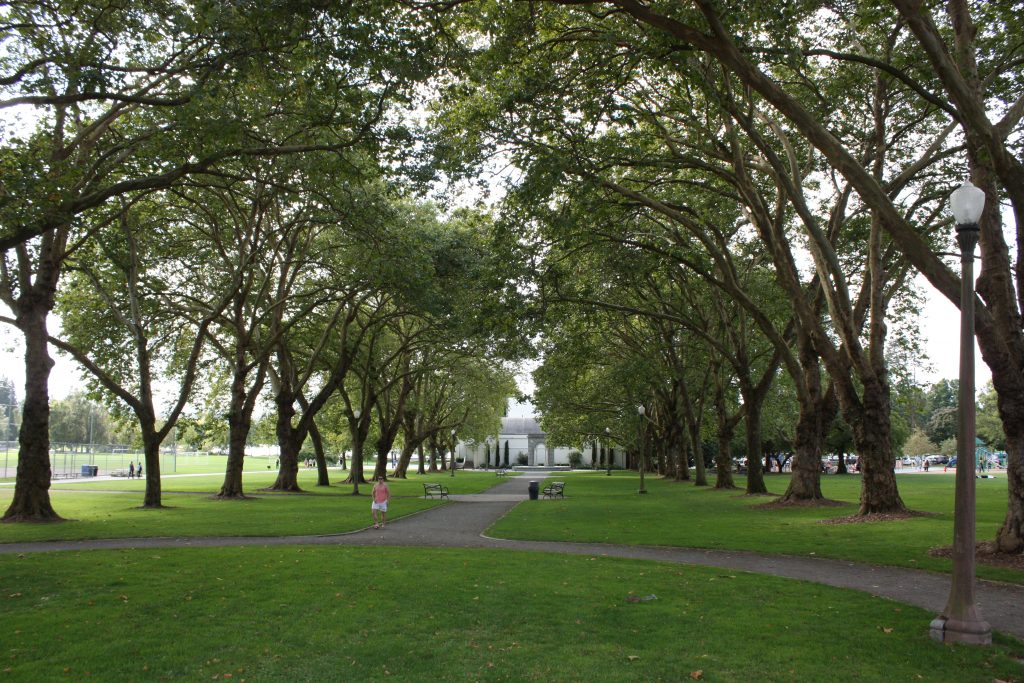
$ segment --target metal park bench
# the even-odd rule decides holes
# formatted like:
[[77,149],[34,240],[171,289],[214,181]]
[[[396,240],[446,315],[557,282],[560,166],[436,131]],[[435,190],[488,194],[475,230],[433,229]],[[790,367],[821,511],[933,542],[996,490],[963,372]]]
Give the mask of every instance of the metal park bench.
[[440,484],[425,483],[423,484],[424,492],[424,497],[433,499],[436,494],[440,499],[444,499],[448,498],[448,488]]

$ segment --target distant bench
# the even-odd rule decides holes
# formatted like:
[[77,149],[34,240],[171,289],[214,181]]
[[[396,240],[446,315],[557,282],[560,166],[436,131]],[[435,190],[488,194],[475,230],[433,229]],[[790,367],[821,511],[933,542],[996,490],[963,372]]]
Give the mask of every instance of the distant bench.
[[497,477],[503,477],[508,475],[508,470],[505,468],[498,468],[495,472]]
[[426,483],[423,484],[424,492],[424,497],[434,498],[436,494],[440,499],[444,499],[448,498],[449,491],[446,487],[440,484]]
[[565,482],[553,482],[544,487],[542,492],[544,497],[551,498],[557,497],[564,498],[564,492]]
[[129,473],[127,469],[117,469],[119,470],[114,470],[110,472],[110,476],[115,477],[128,477]]
[[60,472],[51,474],[51,479],[64,479],[77,478],[81,475],[77,472]]

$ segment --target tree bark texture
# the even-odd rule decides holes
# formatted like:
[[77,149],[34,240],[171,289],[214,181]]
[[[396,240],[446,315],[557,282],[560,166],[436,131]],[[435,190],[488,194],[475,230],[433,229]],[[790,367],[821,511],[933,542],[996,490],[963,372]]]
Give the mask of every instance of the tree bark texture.
[[49,450],[49,406],[48,379],[54,363],[48,352],[46,321],[53,304],[53,294],[56,284],[54,275],[52,284],[38,281],[18,300],[17,323],[25,338],[26,383],[21,426],[19,432],[19,456],[14,497],[3,517],[3,522],[25,522],[58,521],[62,519],[53,508],[49,496],[50,480],[52,475]]
[[275,400],[277,407],[277,415],[275,428],[280,453],[278,474],[275,481],[267,490],[291,492],[302,492],[297,480],[299,454],[303,435],[293,425],[293,419],[296,412],[294,406],[296,397],[290,388],[290,382],[282,377]]
[[761,449],[761,400],[749,399],[745,404],[744,419],[746,427],[746,445],[748,456],[748,469],[746,493],[749,495],[758,494],[768,493],[764,477],[764,468],[760,457]]
[[155,430],[155,421],[147,426],[143,424],[143,440],[146,484],[143,505],[146,509],[157,509],[162,508],[162,489],[160,459],[160,446],[163,438]]
[[830,387],[822,391],[820,360],[805,334],[798,332],[797,344],[802,377],[802,390],[798,396],[799,412],[794,438],[794,453],[790,483],[779,503],[795,503],[824,500],[821,488],[822,457],[828,430],[838,410],[834,392]]
[[315,422],[311,422],[309,430],[309,436],[313,444],[317,465],[318,479],[317,486],[330,486],[328,469],[322,436]]
[[225,473],[225,478],[217,498],[244,498],[242,475],[244,467],[245,448],[251,427],[252,415],[255,405],[255,399],[263,385],[267,365],[261,365],[257,372],[254,386],[247,391],[245,381],[249,371],[245,363],[243,352],[239,351],[231,386],[231,402],[228,416],[229,436],[228,458]]

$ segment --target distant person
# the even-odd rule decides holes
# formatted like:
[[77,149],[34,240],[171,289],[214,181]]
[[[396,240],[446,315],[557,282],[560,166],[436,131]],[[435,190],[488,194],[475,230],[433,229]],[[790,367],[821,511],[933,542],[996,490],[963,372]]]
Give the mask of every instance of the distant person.
[[141,462],[141,460],[137,467],[136,474],[137,478],[142,478],[143,474],[143,466]]
[[930,465],[930,461],[926,459],[925,458],[923,465],[923,470],[928,473]]
[[129,464],[128,473],[129,478],[134,478],[135,472],[134,462],[130,460]]
[[372,497],[371,512],[374,523],[373,529],[384,528],[386,519],[386,514],[390,497],[390,491],[384,477],[379,477],[372,490]]

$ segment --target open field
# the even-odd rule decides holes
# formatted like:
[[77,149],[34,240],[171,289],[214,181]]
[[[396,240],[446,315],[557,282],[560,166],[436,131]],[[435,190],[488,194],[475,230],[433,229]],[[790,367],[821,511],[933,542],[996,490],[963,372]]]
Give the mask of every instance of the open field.
[[[931,616],[917,609],[850,591],[763,576],[639,561],[494,551],[295,546],[145,551],[101,551],[0,557],[0,573],[8,587],[0,600],[0,620],[4,625],[4,679],[16,681],[91,680],[114,681],[173,680],[295,681],[302,680],[419,681],[451,680],[662,681],[935,681],[982,682],[1023,680],[1024,644],[997,636],[993,648],[943,646],[928,639],[926,626]],[[632,604],[625,599],[656,594],[657,600]]]
[[[721,491],[647,477],[647,496],[637,495],[638,475],[618,471],[610,478],[601,473],[588,472],[548,478],[567,481],[566,498],[544,506],[519,506],[493,527],[490,533],[496,537],[532,540],[580,541],[740,550],[793,555],[810,555],[946,572],[950,571],[950,560],[927,555],[930,548],[951,545],[954,485],[954,476],[914,474],[898,475],[900,491],[906,506],[929,515],[891,521],[854,524],[821,524],[822,520],[853,515],[857,510],[860,475],[828,476],[821,480],[825,496],[847,504],[843,506],[778,509],[757,509],[773,498],[744,496],[743,490]],[[1005,515],[1007,502],[1006,478],[977,480],[977,539],[992,539]],[[1024,584],[1023,572],[978,564],[979,577]],[[784,493],[789,475],[772,475],[766,478],[771,493]],[[740,487],[746,485],[742,477],[736,480]]]
[[[117,452],[55,452],[51,454],[51,469],[55,475],[80,475],[82,465],[93,465],[99,468],[99,476],[107,476],[116,471],[127,470],[130,462],[138,464],[143,457],[142,452],[125,450]],[[205,473],[224,473],[228,456],[208,453],[164,452],[161,455],[161,471],[162,475]],[[9,449],[4,453],[0,453],[0,481],[12,481],[16,473],[18,454],[16,449]],[[263,471],[276,468],[276,457],[258,456],[247,456],[244,461],[244,470],[248,472]]]
[[[648,495],[637,496],[638,476],[618,471],[611,478],[597,472],[560,473],[554,478],[567,480],[567,498],[542,505],[520,505],[488,531],[491,536],[530,540],[580,541],[745,550],[774,554],[807,555],[949,572],[949,559],[929,556],[928,549],[951,544],[954,477],[940,475],[900,475],[902,498],[911,509],[929,514],[908,519],[857,524],[821,524],[822,520],[854,514],[861,480],[857,475],[824,477],[823,486],[827,497],[847,503],[840,507],[758,509],[773,498],[744,496],[742,490],[721,491],[647,477]],[[212,498],[222,483],[223,475],[165,477],[163,484],[165,510],[139,510],[145,481],[124,479],[61,481],[54,484],[50,493],[56,510],[75,523],[53,525],[0,525],[0,542],[37,540],[161,536],[332,534],[362,528],[370,522],[368,495],[353,497],[350,483],[317,488],[315,469],[300,469],[299,480],[307,494],[264,493],[259,490],[271,484],[276,474],[263,469],[244,475],[249,501],[222,501]],[[440,473],[392,481],[392,519],[441,503],[422,499],[422,482],[442,482],[454,493],[482,492],[499,481],[491,471],[459,471],[455,477]],[[1006,511],[1006,479],[977,480],[978,540],[993,537]],[[1024,584],[1023,572],[978,564],[978,577]],[[788,482],[788,474],[767,477],[770,491],[781,494]],[[0,505],[6,506],[13,492],[13,486],[0,486]],[[340,482],[342,471],[331,470],[332,481]],[[361,493],[369,494],[369,486],[360,486]]]
[[[337,483],[325,488],[316,486],[316,471],[302,469],[299,482],[307,494],[290,494],[259,491],[274,482],[274,475],[263,470],[244,476],[246,491],[253,497],[242,501],[213,499],[223,480],[223,475],[168,477],[162,481],[164,510],[140,510],[145,483],[142,479],[58,481],[51,489],[51,501],[58,513],[74,522],[61,524],[0,525],[0,542],[160,536],[219,536],[223,535],[268,536],[339,533],[362,528],[370,524],[370,485],[361,485],[361,496],[352,496],[352,485]],[[482,491],[494,484],[494,473],[460,471],[454,478],[442,473],[421,476],[412,474],[408,480],[392,480],[389,484],[394,498],[389,518],[393,519],[441,504],[436,500],[422,500],[422,482],[441,482],[453,493],[472,493]],[[13,494],[13,486],[0,487],[0,505],[7,507]],[[341,471],[331,471],[337,482],[343,477]]]

